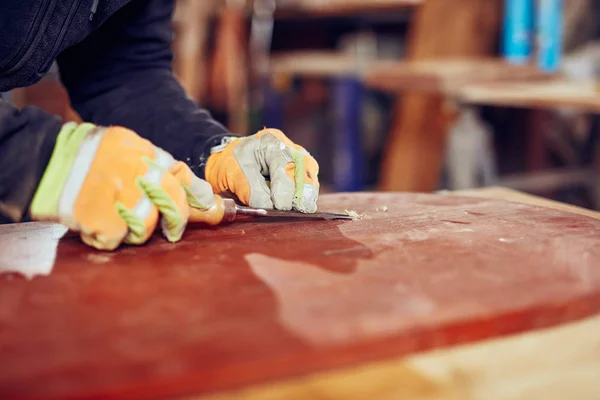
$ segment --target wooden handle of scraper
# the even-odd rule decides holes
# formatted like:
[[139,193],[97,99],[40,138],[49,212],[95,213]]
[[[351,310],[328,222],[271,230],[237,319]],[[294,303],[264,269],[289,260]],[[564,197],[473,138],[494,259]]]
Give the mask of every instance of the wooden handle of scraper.
[[219,224],[223,221],[226,214],[226,204],[223,198],[219,195],[215,195],[215,202],[213,206],[206,210],[201,210],[196,208],[190,207],[190,216],[188,221],[191,223],[198,223],[210,225],[214,226]]

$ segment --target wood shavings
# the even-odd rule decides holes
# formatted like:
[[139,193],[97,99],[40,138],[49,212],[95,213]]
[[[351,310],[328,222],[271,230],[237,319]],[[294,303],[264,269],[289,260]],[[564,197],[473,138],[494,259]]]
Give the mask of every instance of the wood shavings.
[[365,216],[365,214],[359,214],[354,210],[344,210],[345,213],[353,218],[353,220],[359,220],[364,218]]

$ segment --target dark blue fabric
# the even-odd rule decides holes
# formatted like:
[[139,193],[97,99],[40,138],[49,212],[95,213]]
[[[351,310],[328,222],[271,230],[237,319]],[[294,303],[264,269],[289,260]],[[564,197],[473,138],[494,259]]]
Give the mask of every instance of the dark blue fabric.
[[[96,12],[90,17],[94,0],[1,0],[0,10],[0,91],[27,86],[39,80],[48,70],[54,60],[58,61],[61,78],[68,92],[74,109],[87,121],[103,125],[120,125],[130,128],[189,164],[196,173],[203,177],[202,160],[206,159],[208,143],[217,141],[229,132],[188,97],[173,75],[171,45],[172,37],[171,20],[174,9],[174,0],[99,0]],[[14,218],[26,210],[48,161],[61,124],[61,120],[34,107],[18,110],[0,99],[0,213]],[[22,19],[22,24],[14,23]]]

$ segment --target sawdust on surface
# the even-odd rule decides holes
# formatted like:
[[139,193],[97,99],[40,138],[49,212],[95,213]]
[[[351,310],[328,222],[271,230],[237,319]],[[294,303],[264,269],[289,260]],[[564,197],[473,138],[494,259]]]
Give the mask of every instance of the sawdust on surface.
[[354,210],[344,210],[345,213],[353,218],[353,220],[358,220],[362,219],[367,215],[365,214],[359,214]]

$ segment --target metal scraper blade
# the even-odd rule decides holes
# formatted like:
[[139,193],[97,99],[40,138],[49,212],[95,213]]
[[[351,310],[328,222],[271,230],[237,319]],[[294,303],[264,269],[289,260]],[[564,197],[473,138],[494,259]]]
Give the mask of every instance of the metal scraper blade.
[[348,220],[352,220],[353,217],[344,213],[317,212],[315,213],[304,213],[296,211],[288,211],[265,209],[256,208],[240,206],[236,206],[237,214],[259,217],[286,218],[305,219],[334,220],[341,219]]
[[267,217],[288,218],[310,219],[331,220],[339,220],[337,219],[351,220],[354,218],[350,215],[339,213],[322,212],[310,213],[305,213],[294,211],[268,210],[263,210],[267,213],[263,215]]

